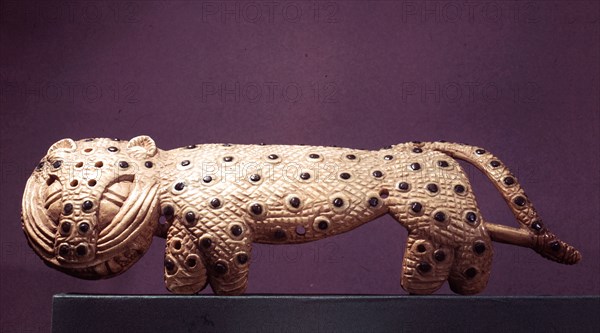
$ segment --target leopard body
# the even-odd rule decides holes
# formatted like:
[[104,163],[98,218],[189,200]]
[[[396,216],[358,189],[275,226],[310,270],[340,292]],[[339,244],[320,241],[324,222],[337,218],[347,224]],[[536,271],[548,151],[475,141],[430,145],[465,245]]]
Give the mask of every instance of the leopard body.
[[[547,258],[563,263],[575,263],[582,257],[573,247],[557,239],[543,224],[515,177],[495,156],[478,147],[441,142],[414,142],[396,145],[375,151],[317,146],[200,144],[164,151],[157,148],[151,138],[142,135],[127,142],[102,139],[75,141],[66,138],[53,146],[44,160],[50,166],[58,160],[106,167],[90,190],[89,180],[70,175],[59,175],[51,168],[34,171],[24,197],[24,228],[32,246],[47,262],[68,273],[86,278],[107,277],[124,271],[144,253],[151,241],[138,235],[154,234],[166,238],[165,279],[167,288],[174,293],[192,294],[201,291],[209,283],[217,294],[235,295],[245,292],[252,255],[252,243],[286,244],[313,241],[348,231],[387,213],[408,230],[408,241],[404,256],[401,286],[412,294],[432,294],[447,280],[455,293],[474,294],[484,290],[490,275],[493,240],[532,248]],[[466,160],[482,170],[503,195],[520,224],[520,228],[511,228],[490,223],[482,216],[467,176],[456,158]],[[61,234],[63,220],[71,221],[51,205],[47,206],[48,192],[54,205],[74,204],[79,207],[89,197],[98,209],[74,214],[76,218],[92,220],[92,235],[110,235],[120,241],[107,245],[95,239],[81,239],[81,232],[75,230]],[[128,261],[123,265],[99,251],[90,259],[96,248],[112,248],[127,241],[135,243],[136,251],[127,253]],[[62,256],[59,249],[65,238],[74,237],[89,248],[85,258],[77,254],[77,243],[66,256]],[[120,206],[130,209],[132,216],[144,216],[116,221],[122,214]],[[48,178],[58,179],[61,186],[48,191]],[[39,230],[56,237],[39,237]],[[126,187],[113,185],[124,181],[131,182]],[[158,214],[165,217],[165,224],[158,223]],[[103,202],[112,202],[113,206],[103,209]],[[40,211],[46,211],[46,219],[39,219]],[[73,178],[84,187],[72,186]],[[125,250],[112,250],[122,257]]]

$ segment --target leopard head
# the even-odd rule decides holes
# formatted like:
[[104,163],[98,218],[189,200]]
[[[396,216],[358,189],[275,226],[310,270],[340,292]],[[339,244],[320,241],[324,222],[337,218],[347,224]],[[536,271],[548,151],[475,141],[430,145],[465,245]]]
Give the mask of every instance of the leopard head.
[[158,225],[159,212],[158,193],[159,184],[157,159],[161,152],[149,136],[139,136],[127,141],[102,138],[79,140],[63,139],[52,145],[45,156],[37,166],[28,180],[22,200],[22,226],[31,247],[47,264],[68,274],[87,279],[107,278],[123,272],[136,262],[147,250]]

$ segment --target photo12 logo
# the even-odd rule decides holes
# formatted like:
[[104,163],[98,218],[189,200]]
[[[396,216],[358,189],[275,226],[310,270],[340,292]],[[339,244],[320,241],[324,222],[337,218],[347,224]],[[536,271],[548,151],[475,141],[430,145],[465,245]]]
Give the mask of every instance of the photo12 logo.
[[429,104],[452,103],[465,105],[474,104],[494,104],[500,102],[511,102],[515,104],[527,104],[538,103],[542,94],[542,89],[537,83],[532,81],[508,84],[505,82],[478,82],[474,81],[470,82],[463,82],[453,81],[449,82],[431,81],[403,81],[400,86],[400,93],[401,99],[403,104],[414,103]]
[[35,103],[63,103],[72,104],[84,102],[87,103],[110,102],[115,103],[128,103],[130,104],[139,102],[138,94],[140,88],[137,82],[117,82],[105,83],[90,81],[91,82],[71,81],[15,81],[2,79],[0,82],[0,101],[7,102],[20,102],[25,101]]
[[138,23],[142,21],[141,14],[141,9],[144,1],[27,1],[9,1],[0,1],[0,20],[7,24],[25,24],[34,25],[57,24],[87,25],[102,24],[125,24]]
[[249,23],[254,24],[297,23],[337,23],[340,9],[338,2],[326,1],[215,1],[206,1],[202,3],[201,22],[206,23],[233,24]]
[[247,103],[251,104],[258,103],[271,104],[286,103],[313,102],[318,104],[335,103],[339,102],[337,93],[338,89],[337,83],[333,81],[314,81],[306,83],[302,83],[289,81],[285,82],[271,81],[260,82],[254,81],[250,82],[230,81],[224,81],[220,82],[212,81],[202,82],[199,99],[202,103],[241,104]]

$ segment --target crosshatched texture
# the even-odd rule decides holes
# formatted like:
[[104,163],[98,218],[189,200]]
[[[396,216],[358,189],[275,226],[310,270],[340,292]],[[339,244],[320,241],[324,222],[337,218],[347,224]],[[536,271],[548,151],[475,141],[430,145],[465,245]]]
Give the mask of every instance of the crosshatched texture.
[[[377,151],[315,146],[197,144],[168,151],[159,150],[149,136],[140,136],[127,141],[112,139],[61,140],[53,145],[30,177],[23,198],[22,224],[31,246],[48,264],[71,275],[90,279],[111,277],[126,270],[142,256],[149,247],[153,235],[166,238],[164,269],[166,287],[174,293],[195,294],[210,284],[215,293],[229,295],[244,293],[247,284],[252,243],[300,243],[321,239],[351,230],[388,212],[409,231],[400,285],[413,294],[432,294],[447,280],[452,290],[461,294],[474,294],[483,290],[489,279],[493,252],[491,242],[496,241],[529,247],[548,259],[572,265],[581,259],[580,252],[560,240],[545,227],[517,180],[499,159],[481,148],[446,142],[413,142],[386,147]],[[467,177],[455,158],[470,162],[486,174],[503,196],[520,224],[518,229],[486,222],[479,209]],[[158,224],[160,213],[168,223]]]

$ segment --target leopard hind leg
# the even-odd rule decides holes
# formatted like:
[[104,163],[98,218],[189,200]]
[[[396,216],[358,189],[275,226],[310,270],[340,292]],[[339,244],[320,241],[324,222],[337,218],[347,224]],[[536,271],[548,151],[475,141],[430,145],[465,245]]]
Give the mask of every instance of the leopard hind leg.
[[491,245],[491,239],[488,237],[480,237],[473,240],[460,244],[454,251],[454,261],[448,279],[450,289],[456,293],[464,295],[469,295],[476,294],[484,290],[488,282],[490,276],[493,252]]
[[409,234],[403,262],[403,268],[401,278],[401,285],[403,289],[412,294],[431,294],[440,288],[447,279],[450,273],[452,267],[454,252],[450,247],[444,246],[440,246],[431,240],[416,234]]

